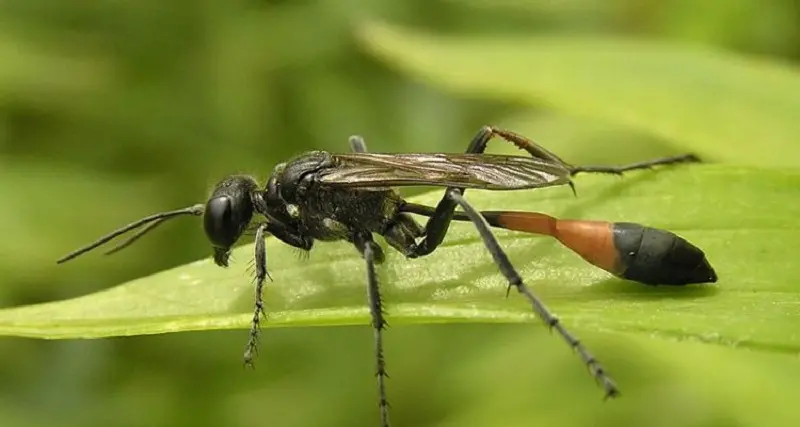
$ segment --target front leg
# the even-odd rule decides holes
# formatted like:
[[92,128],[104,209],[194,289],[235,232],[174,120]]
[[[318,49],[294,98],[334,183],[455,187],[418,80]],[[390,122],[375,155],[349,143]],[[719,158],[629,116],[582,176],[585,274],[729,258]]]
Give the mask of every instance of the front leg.
[[267,259],[265,237],[268,232],[285,243],[306,250],[310,250],[313,244],[313,240],[305,237],[279,223],[268,222],[258,225],[255,236],[255,298],[254,309],[248,341],[244,354],[244,362],[246,366],[254,367],[253,360],[257,352],[257,347],[260,330],[260,322],[262,316],[266,317],[264,309],[263,294],[264,284],[267,278],[272,279],[267,270]]

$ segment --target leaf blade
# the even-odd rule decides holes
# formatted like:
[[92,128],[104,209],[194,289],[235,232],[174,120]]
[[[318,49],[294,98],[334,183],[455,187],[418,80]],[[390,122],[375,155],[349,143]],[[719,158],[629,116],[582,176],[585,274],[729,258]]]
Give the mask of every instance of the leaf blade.
[[800,132],[800,123],[795,119],[800,107],[800,72],[780,63],[734,55],[709,49],[619,37],[539,36],[451,38],[431,35],[378,23],[367,23],[360,29],[359,37],[365,48],[375,56],[402,72],[444,89],[459,93],[538,106],[543,104],[576,115],[605,120],[651,134],[715,160],[746,165],[777,167],[800,165],[800,146],[794,143]]

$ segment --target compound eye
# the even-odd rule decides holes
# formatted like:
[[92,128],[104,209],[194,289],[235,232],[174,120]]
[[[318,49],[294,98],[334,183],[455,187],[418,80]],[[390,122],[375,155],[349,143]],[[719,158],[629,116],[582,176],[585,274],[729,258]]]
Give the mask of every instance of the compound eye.
[[233,218],[233,207],[231,199],[227,196],[218,196],[210,199],[206,205],[204,215],[204,226],[207,237],[213,245],[222,248],[230,248],[235,242],[238,237],[239,231],[239,227]]

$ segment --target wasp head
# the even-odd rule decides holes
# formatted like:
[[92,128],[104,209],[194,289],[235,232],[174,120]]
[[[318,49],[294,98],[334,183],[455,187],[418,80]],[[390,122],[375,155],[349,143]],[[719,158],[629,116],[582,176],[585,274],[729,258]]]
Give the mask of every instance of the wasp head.
[[258,184],[251,176],[235,175],[226,178],[216,185],[206,204],[204,211],[204,226],[205,232],[213,247],[214,253],[214,262],[219,266],[227,267],[231,249],[247,227],[253,215],[254,208],[252,200],[252,193],[258,188]]

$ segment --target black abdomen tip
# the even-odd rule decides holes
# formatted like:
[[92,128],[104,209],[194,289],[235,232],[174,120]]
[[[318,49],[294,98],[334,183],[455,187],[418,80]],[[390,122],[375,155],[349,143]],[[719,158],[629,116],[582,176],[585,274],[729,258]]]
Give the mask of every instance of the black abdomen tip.
[[621,277],[651,285],[682,285],[698,283],[713,283],[717,281],[717,276],[702,250],[680,237],[668,231],[647,227],[631,223],[614,223],[614,243],[620,257]]

